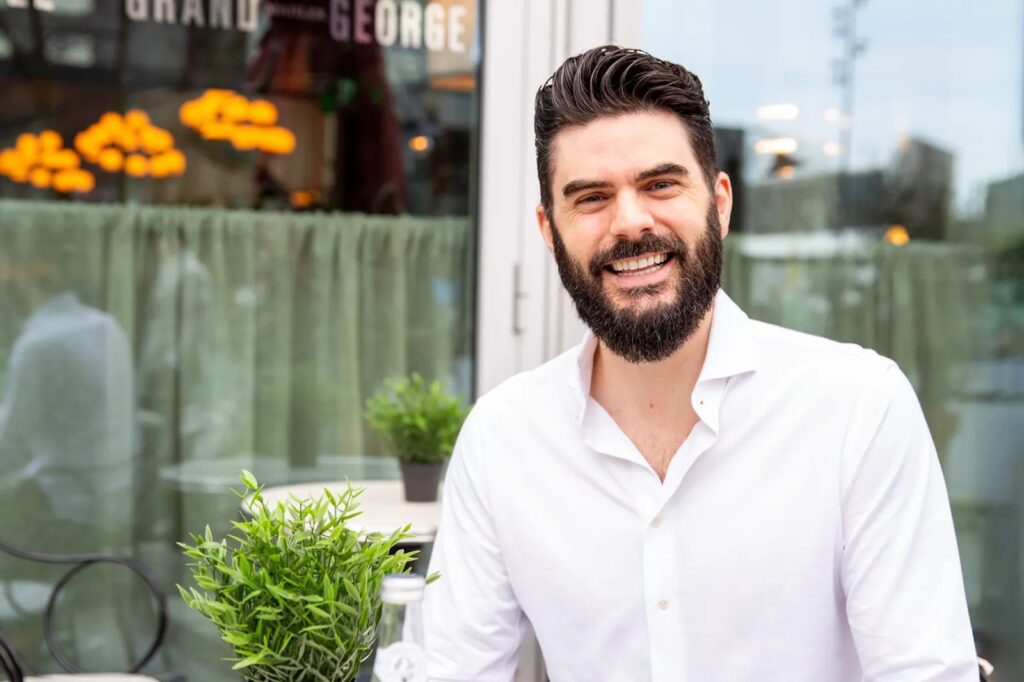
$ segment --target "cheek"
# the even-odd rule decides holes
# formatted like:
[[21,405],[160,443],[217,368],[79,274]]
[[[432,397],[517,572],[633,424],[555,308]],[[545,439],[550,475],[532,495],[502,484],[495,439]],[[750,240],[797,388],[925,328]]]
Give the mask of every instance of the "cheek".
[[608,238],[608,231],[606,222],[593,215],[577,216],[569,228],[560,232],[568,252],[578,260],[587,263],[591,257],[604,247],[609,246],[605,242]]
[[700,211],[693,207],[687,206],[685,210],[679,210],[678,206],[672,211],[667,207],[653,215],[657,223],[668,228],[690,246],[695,245],[703,236],[706,229],[706,211]]

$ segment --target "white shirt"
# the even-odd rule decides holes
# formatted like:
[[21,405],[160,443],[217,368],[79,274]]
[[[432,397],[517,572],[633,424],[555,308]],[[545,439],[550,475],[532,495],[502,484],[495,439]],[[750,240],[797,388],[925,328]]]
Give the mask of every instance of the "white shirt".
[[715,302],[707,355],[691,399],[700,420],[670,462],[664,483],[589,391],[594,338],[535,370],[515,376],[479,400],[464,426],[447,473],[442,520],[430,566],[442,576],[425,591],[430,680],[511,681],[527,618],[535,629],[552,682],[854,682],[977,682],[978,674],[949,503],[935,450],[913,389],[893,362],[870,351],[750,320],[722,291]]

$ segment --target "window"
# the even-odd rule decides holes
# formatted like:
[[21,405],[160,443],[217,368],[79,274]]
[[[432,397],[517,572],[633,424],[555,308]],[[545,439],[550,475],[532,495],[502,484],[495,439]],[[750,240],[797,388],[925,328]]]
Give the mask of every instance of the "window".
[[[239,508],[230,491],[244,466],[268,484],[305,480],[394,477],[398,469],[362,420],[365,401],[389,377],[417,371],[470,398],[473,376],[474,226],[481,13],[475,0],[129,0],[114,2],[7,1],[0,14],[0,330],[0,461],[4,482],[0,538],[40,551],[115,551],[133,553],[157,570],[167,586],[185,580],[177,541],[210,524],[223,535]],[[150,633],[103,607],[124,585],[99,576],[93,587],[76,589],[59,632],[77,662],[88,669],[122,668]],[[30,596],[57,577],[4,557],[0,563],[0,626],[36,663],[48,662],[37,630],[42,608]],[[172,596],[170,639],[154,670],[210,681],[230,679],[215,634]],[[34,608],[36,630],[19,626]]]
[[1016,679],[1024,675],[1024,626],[1021,474],[1024,470],[1024,185],[1021,64],[1023,15],[1020,2],[1002,0],[981,6],[901,0],[887,2],[791,0],[734,2],[645,0],[641,47],[693,69],[704,83],[714,121],[720,166],[732,176],[737,197],[736,216],[726,242],[725,289],[755,318],[870,347],[896,360],[914,383],[935,439],[951,498],[978,652],[995,664],[998,678]]

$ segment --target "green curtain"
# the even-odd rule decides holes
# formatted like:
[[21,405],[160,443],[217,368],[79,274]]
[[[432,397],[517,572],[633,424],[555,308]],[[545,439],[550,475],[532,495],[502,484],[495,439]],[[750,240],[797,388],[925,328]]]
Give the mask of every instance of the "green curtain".
[[[110,318],[126,337],[134,380],[133,460],[131,482],[110,493],[106,503],[114,506],[129,529],[106,518],[91,525],[105,543],[96,549],[134,551],[160,571],[169,584],[181,579],[181,561],[174,543],[208,524],[223,533],[237,512],[238,500],[229,491],[244,465],[270,484],[296,478],[335,478],[388,475],[398,465],[377,456],[382,449],[361,418],[365,401],[388,377],[416,371],[444,382],[468,399],[471,390],[474,274],[470,219],[269,212],[56,202],[0,201],[0,357],[3,367],[26,322],[45,300],[62,292],[73,292],[84,308]],[[39,540],[52,520],[41,512],[20,517],[18,539],[48,551],[67,549],[64,543]],[[111,391],[110,382],[100,382],[95,395]],[[11,383],[0,377],[0,388],[9,391]]]
[[922,403],[941,457],[954,429],[946,406],[974,370],[973,363],[984,357],[987,322],[983,318],[990,291],[990,255],[983,249],[968,245],[933,242],[914,242],[897,248],[878,240],[832,238],[814,234],[794,236],[731,235],[726,241],[724,287],[752,318],[870,348],[896,361],[913,384]]
[[914,242],[898,247],[862,237],[804,234],[796,235],[730,235],[726,242],[724,287],[752,318],[871,348],[895,360],[914,385],[937,447],[951,498],[972,623],[985,651],[998,651],[999,660],[1012,670],[1020,663],[1018,644],[1024,636],[1024,615],[1020,611],[1024,557],[1024,510],[1019,491],[1024,481],[1024,460],[1020,443],[1023,435],[1024,393],[1020,313],[1024,296],[1020,285],[1024,250],[999,250],[950,242]]

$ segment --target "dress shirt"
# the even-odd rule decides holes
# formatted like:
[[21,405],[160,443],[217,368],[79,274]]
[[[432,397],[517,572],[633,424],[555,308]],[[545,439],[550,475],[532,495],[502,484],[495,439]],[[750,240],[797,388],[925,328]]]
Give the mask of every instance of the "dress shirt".
[[854,682],[976,682],[978,674],[950,508],[935,450],[914,391],[894,362],[866,349],[751,321],[721,290],[716,297],[706,358],[690,400],[699,420],[672,458],[663,482],[603,407],[589,396],[594,337],[538,368],[511,378],[479,400],[462,430],[445,481],[442,519],[430,566],[442,576],[425,590],[426,634],[431,680],[507,682],[513,679],[518,649],[529,621],[536,633],[552,682]]

